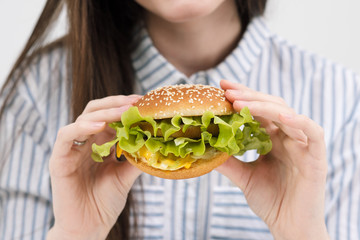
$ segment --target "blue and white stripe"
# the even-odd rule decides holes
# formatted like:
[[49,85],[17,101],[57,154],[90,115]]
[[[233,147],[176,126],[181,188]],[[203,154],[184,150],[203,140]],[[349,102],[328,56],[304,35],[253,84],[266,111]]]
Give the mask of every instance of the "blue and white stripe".
[[[1,163],[0,168],[1,172],[0,179],[0,239],[44,239],[53,219],[51,203],[51,193],[48,168],[48,162],[56,134],[54,130],[68,122],[67,106],[68,98],[66,94],[65,80],[63,79],[65,62],[63,51],[59,49],[48,54],[40,55],[25,72],[18,90],[13,96],[7,107],[4,119],[2,119],[0,126],[1,135],[0,139]],[[61,71],[56,70],[60,67]]]
[[[153,45],[150,37],[142,27],[136,34],[140,41],[132,56],[134,69],[136,70],[136,93],[143,93],[161,86],[179,83],[200,83],[218,86],[221,79],[226,79],[243,84],[255,90],[281,97],[299,113],[308,116],[324,127],[329,170],[326,193],[326,202],[325,217],[331,239],[339,239],[360,240],[360,80],[358,76],[340,65],[303,50],[270,32],[261,18],[256,18],[250,24],[240,42],[224,61],[214,68],[187,77],[167,61]],[[51,192],[47,164],[58,128],[69,123],[69,103],[66,84],[64,78],[66,74],[66,58],[62,49],[57,49],[36,58],[30,68],[26,70],[18,90],[12,97],[3,120],[0,125],[0,151],[7,154],[0,164],[0,239],[45,239],[45,235],[53,220],[51,205]],[[137,182],[133,189],[138,208],[136,213],[141,230],[139,234],[145,239],[273,239],[268,228],[250,209],[242,192],[225,177],[216,172],[197,178],[173,181],[142,174],[142,188]],[[251,156],[246,156],[244,160],[249,161]]]

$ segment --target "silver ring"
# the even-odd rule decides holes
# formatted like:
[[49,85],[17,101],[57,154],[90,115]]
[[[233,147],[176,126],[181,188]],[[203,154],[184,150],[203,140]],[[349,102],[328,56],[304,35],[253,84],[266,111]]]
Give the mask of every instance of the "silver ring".
[[73,144],[77,146],[81,146],[85,144],[87,141],[87,140],[82,141],[74,140],[73,139]]

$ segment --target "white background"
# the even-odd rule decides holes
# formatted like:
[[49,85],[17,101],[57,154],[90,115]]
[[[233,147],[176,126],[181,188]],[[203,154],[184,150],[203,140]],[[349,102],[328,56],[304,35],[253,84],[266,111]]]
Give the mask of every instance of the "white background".
[[[302,48],[333,60],[344,65],[360,74],[360,0],[268,0],[268,5],[265,17],[269,24],[270,29],[295,44]],[[20,52],[36,21],[46,0],[0,0],[0,85],[4,81],[9,71],[17,56]]]

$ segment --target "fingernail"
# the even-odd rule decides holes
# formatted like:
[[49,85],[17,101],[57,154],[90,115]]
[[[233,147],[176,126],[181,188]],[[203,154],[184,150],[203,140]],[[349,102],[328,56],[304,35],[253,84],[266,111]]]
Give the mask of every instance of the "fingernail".
[[242,95],[243,91],[243,90],[238,89],[240,90],[238,90],[230,89],[225,91],[227,92],[231,95]]
[[133,105],[125,105],[120,107],[119,106],[118,111],[123,112],[128,109],[128,108],[132,106]]
[[296,139],[297,141],[305,145],[307,145],[308,142],[307,137],[300,137]]
[[292,120],[294,117],[294,115],[289,114],[285,114],[281,113],[280,116],[285,119],[290,120]]
[[249,106],[249,102],[237,100],[234,102],[234,106],[235,104],[237,108],[238,107],[242,108],[246,106]]
[[136,102],[142,97],[137,95],[132,95],[131,97],[130,95],[128,101],[132,102]]
[[93,122],[92,125],[92,127],[97,128],[103,127],[106,123],[104,122]]

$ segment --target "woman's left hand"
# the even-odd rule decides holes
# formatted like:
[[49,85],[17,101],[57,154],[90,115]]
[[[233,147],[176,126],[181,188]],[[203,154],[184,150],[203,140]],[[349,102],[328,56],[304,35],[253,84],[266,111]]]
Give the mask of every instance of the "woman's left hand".
[[257,92],[239,84],[232,83],[228,81],[222,81],[221,86],[226,92],[227,99],[232,102],[235,110],[240,111],[243,107],[247,106],[254,118],[260,122],[270,135],[273,143],[273,148],[270,153],[259,157],[255,162],[247,163],[238,160],[232,157],[224,164],[216,169],[231,179],[243,192],[251,209],[265,222],[276,239],[328,239],[324,218],[325,187],[327,171],[326,153],[323,129],[313,121],[305,116],[296,114],[281,98]]

